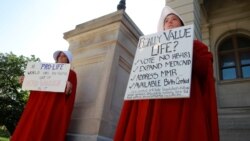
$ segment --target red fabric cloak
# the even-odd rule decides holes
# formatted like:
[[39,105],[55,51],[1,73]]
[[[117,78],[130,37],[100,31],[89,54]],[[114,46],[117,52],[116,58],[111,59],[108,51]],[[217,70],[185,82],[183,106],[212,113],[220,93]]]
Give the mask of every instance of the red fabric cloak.
[[197,40],[194,41],[193,58],[193,65],[191,85],[191,91],[190,98],[174,99],[143,100],[125,101],[121,113],[114,138],[114,141],[219,141],[219,134],[217,110],[216,98],[214,80],[213,74],[212,55],[208,50],[207,46]]
[[74,71],[70,70],[68,81],[72,83],[73,88],[72,89],[72,93],[68,95],[64,93],[51,92],[35,91],[30,91],[30,96],[25,108],[21,117],[11,138],[11,141],[64,141],[67,131],[71,116],[72,111],[73,109],[76,91],[77,81],[76,73]]

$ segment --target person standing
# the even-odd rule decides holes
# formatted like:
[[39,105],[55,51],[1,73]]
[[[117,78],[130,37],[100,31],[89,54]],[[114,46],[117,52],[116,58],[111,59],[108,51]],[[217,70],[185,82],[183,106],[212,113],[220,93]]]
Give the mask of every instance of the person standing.
[[[215,81],[213,75],[213,59],[212,54],[208,51],[208,47],[198,40],[194,40],[193,45],[193,64],[192,69],[191,90],[189,98],[165,99],[137,100],[126,100],[123,105],[120,117],[114,137],[114,141],[219,141],[219,134],[218,119],[216,99],[215,88]],[[167,6],[165,6],[162,11],[157,30],[158,32],[179,27],[184,25],[182,18],[174,10]]]
[[[66,135],[70,120],[74,104],[77,85],[77,77],[76,73],[72,70],[70,70],[68,78],[66,85],[65,92],[57,92],[35,91],[30,91],[30,95],[27,103],[20,119],[12,136],[11,137],[11,141],[65,141]],[[68,51],[57,51],[53,53],[54,60],[55,58],[56,63],[71,63],[72,59],[72,54]],[[23,77],[20,78],[20,84],[23,80]]]

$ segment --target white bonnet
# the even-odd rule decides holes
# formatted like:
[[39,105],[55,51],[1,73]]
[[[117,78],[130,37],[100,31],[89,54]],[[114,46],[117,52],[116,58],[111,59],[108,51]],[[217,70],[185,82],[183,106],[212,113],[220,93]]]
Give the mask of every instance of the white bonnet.
[[69,51],[65,51],[57,50],[59,51],[55,51],[53,55],[54,60],[57,61],[57,58],[60,52],[63,52],[67,57],[70,64],[72,61],[72,57],[73,59],[72,53]]
[[184,24],[184,21],[183,20],[178,13],[168,6],[165,6],[162,11],[158,24],[157,28],[157,32],[161,32],[164,31],[163,24],[164,26],[164,21],[167,15],[168,16],[170,14],[174,14],[179,17],[183,24]]

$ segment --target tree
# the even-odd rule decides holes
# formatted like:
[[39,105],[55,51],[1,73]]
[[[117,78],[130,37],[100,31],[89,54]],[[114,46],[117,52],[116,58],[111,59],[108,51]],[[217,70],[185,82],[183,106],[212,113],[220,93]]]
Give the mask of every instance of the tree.
[[22,55],[18,56],[11,52],[8,54],[9,53],[2,54],[4,53],[0,53],[0,112],[1,110],[0,119],[0,126],[3,125],[7,128],[10,133],[12,134],[19,119],[21,115],[28,98],[28,91],[21,90],[21,86],[18,82],[18,80],[19,76],[23,75],[26,66],[29,61],[40,61],[40,59],[35,57],[34,55],[31,55],[31,57],[26,57]]

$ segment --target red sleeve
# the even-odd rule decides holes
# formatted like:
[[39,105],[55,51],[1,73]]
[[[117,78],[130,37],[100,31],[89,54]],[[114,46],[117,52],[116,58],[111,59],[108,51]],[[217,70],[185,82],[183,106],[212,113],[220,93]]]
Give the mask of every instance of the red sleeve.
[[67,113],[66,111],[67,117],[66,115],[67,119],[66,121],[70,121],[70,116],[72,112],[74,105],[75,98],[77,86],[77,77],[76,73],[72,70],[70,70],[68,81],[70,81],[72,84],[72,90],[71,94],[67,95],[65,93],[66,98],[65,99],[66,103],[65,101],[66,106],[65,104],[67,111],[66,109]]
[[205,79],[206,75],[208,72],[208,68],[209,64],[213,63],[211,62],[213,61],[211,52],[208,51],[208,47],[204,44],[201,42],[197,40],[194,40],[193,47],[193,73],[195,73],[200,77],[198,78],[202,78],[201,82]]
[[71,70],[70,71],[68,81],[71,82],[72,86],[72,93],[75,94],[77,86],[77,77],[75,71]]
[[219,139],[219,130],[218,121],[217,104],[215,87],[215,83],[213,71],[213,58],[211,52],[208,51],[208,47],[201,42],[197,40],[194,40],[193,57],[193,73],[197,74],[200,82],[203,99],[207,116],[208,120],[210,126],[209,126],[211,133],[211,140],[214,141],[218,141]]

